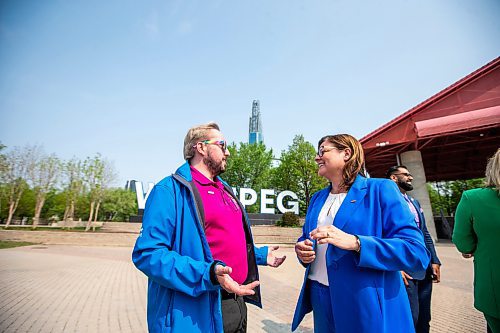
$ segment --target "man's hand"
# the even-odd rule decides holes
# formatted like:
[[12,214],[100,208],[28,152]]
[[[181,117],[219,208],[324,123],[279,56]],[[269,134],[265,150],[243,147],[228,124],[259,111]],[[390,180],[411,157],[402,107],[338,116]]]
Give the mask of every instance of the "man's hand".
[[401,271],[401,273],[405,286],[408,286],[409,285],[408,280],[413,280],[413,277],[406,273],[407,272]]
[[432,264],[433,278],[433,282],[435,283],[439,283],[440,281],[440,265],[438,264]]
[[227,266],[216,265],[214,271],[217,279],[222,288],[226,290],[227,292],[237,294],[235,295],[242,296],[253,295],[256,293],[253,289],[257,287],[260,283],[259,281],[255,281],[246,285],[240,285],[235,281],[228,275],[232,272],[232,268]]
[[303,263],[306,264],[313,262],[315,259],[315,252],[313,249],[313,244],[311,240],[307,239],[303,240],[305,241],[297,242],[295,246],[295,251],[299,260]]
[[273,254],[273,252],[279,249],[279,246],[269,246],[268,249],[267,261],[267,265],[273,267],[278,267],[285,261],[286,257],[285,255],[281,257],[278,257]]

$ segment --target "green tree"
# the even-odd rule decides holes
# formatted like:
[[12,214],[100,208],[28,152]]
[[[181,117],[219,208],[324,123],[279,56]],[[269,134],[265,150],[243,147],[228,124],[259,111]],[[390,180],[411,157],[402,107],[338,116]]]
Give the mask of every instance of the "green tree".
[[7,189],[4,183],[4,175],[7,170],[7,163],[5,154],[3,152],[5,149],[7,147],[0,142],[0,220],[3,220],[6,215],[4,212],[6,205],[3,203],[6,202],[7,194]]
[[86,192],[82,192],[77,198],[76,202],[75,203],[75,219],[77,218],[81,220],[87,219],[88,216],[90,216],[90,197],[88,193]]
[[44,206],[42,210],[41,216],[45,218],[55,218],[55,220],[60,220],[64,215],[66,205],[66,201],[67,193],[64,191],[57,190],[54,188],[47,193],[46,201]]
[[434,215],[438,215],[441,211],[446,212],[447,211],[448,203],[446,203],[444,199],[439,193],[435,186],[437,185],[431,183],[427,183],[427,188],[429,195],[429,197]]
[[280,163],[278,167],[273,170],[273,179],[272,183],[275,188],[279,190],[289,190],[295,192],[299,196],[300,210],[301,216],[305,215],[311,197],[313,193],[326,186],[327,182],[321,177],[317,175],[317,166],[314,160],[316,155],[316,151],[313,145],[305,140],[302,135],[296,135],[291,146],[289,146],[287,151],[282,151],[280,158]]
[[119,188],[113,188],[111,189],[107,189],[104,194],[104,199],[102,205],[102,211],[106,220],[111,221],[128,221],[131,215],[135,215],[138,210],[137,204],[136,197],[135,193],[131,191]]
[[[7,162],[5,154],[3,152],[6,148],[7,147],[0,142],[0,174],[2,174],[7,171]],[[0,179],[1,181],[1,177]]]
[[75,157],[72,158],[72,159],[63,164],[62,170],[63,176],[63,184],[64,190],[66,194],[66,201],[64,213],[63,220],[73,220],[75,216],[75,206],[77,201],[82,194],[84,189],[84,177],[83,162]]
[[33,228],[37,227],[43,207],[45,203],[46,197],[49,192],[54,189],[60,175],[61,161],[53,154],[44,156],[43,154],[33,161],[34,165],[29,170],[29,179],[36,196],[36,200],[33,221]]
[[106,160],[102,158],[101,154],[97,154],[92,158],[87,158],[84,163],[84,169],[85,180],[89,191],[90,211],[85,231],[90,230],[92,219],[96,222],[101,204],[103,199],[105,190],[115,178],[116,176],[113,166]]
[[14,149],[6,153],[4,160],[4,169],[0,175],[1,181],[6,187],[8,206],[8,214],[6,222],[6,227],[9,226],[18,206],[24,191],[28,188],[27,180],[30,167],[33,165],[33,161],[36,155],[37,146],[25,146],[24,148],[14,147]]
[[484,178],[477,178],[475,179],[465,180],[445,181],[430,183],[427,184],[431,205],[435,214],[439,214],[442,213],[449,216],[453,215],[460,200],[462,193],[466,190],[484,186]]
[[14,217],[21,219],[25,218],[32,219],[34,215],[34,211],[36,200],[36,195],[35,191],[26,184],[26,188],[23,192],[23,194],[18,204],[17,208],[15,212]]
[[224,174],[224,178],[230,185],[240,187],[246,187],[254,189],[259,189],[268,185],[273,156],[272,150],[266,150],[265,144],[259,143],[254,144],[244,143],[240,143],[239,148],[233,143],[228,148],[231,154],[228,159],[226,171]]
[[[260,143],[251,144],[247,143],[240,143],[238,148],[234,142],[228,148],[231,155],[228,159],[226,170],[223,176],[224,180],[233,187],[240,188],[250,188],[258,192],[269,185],[270,180],[273,156],[272,150],[267,150],[264,144]],[[248,212],[257,212],[259,208],[259,204],[248,207]]]

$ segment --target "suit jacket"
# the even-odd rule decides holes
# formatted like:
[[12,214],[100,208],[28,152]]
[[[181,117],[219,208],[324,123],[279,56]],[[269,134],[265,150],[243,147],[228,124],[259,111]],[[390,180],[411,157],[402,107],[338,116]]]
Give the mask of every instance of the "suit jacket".
[[431,275],[433,273],[432,268],[432,264],[437,264],[442,265],[436,253],[434,243],[430,234],[427,228],[423,210],[420,205],[419,201],[412,197],[408,196],[411,202],[415,208],[418,214],[420,223],[420,229],[423,233],[425,245],[428,251],[430,252],[431,258],[429,265],[425,270],[414,272],[406,272],[416,280],[423,280],[427,276]]
[[452,240],[461,253],[474,253],[474,304],[475,308],[490,316],[500,319],[500,244],[499,240],[500,230],[500,195],[490,187],[464,191],[455,214],[455,223]]
[[[429,264],[429,253],[426,249],[422,234],[415,224],[414,219],[395,183],[386,179],[366,178],[358,175],[336,215],[333,224],[343,231],[359,236],[361,247],[360,253],[345,250],[329,245],[326,254],[326,262],[333,316],[337,333],[390,332],[415,332],[407,294],[400,274],[400,270],[424,270]],[[298,241],[308,238],[310,232],[317,227],[318,217],[332,187],[328,187],[312,195],[302,234]],[[305,287],[310,267],[308,263],[303,284],[293,319],[292,330],[296,329],[306,313],[312,311],[309,290]]]

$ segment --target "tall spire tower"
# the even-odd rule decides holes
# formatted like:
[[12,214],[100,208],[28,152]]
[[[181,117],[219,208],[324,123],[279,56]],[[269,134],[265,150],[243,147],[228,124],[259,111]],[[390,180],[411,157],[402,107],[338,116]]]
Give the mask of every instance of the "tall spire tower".
[[263,143],[262,122],[261,124],[260,113],[260,102],[257,100],[253,100],[252,107],[252,115],[249,120],[249,142],[250,144],[257,143]]

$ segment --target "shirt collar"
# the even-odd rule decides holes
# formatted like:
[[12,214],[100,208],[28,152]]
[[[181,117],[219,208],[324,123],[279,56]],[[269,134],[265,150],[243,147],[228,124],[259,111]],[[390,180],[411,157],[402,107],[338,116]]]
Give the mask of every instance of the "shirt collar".
[[215,181],[213,181],[208,178],[195,168],[191,166],[190,167],[193,179],[194,180],[201,185],[210,186],[208,185],[214,186],[218,186],[220,182],[221,181],[217,178],[215,178]]
[[409,202],[413,200],[413,199],[409,197],[405,192],[404,194],[402,194],[405,199],[405,200]]

